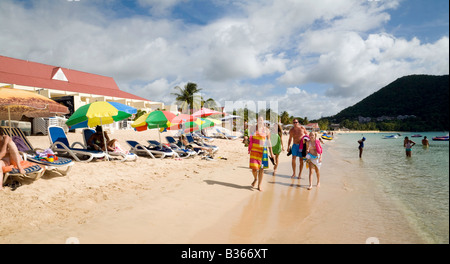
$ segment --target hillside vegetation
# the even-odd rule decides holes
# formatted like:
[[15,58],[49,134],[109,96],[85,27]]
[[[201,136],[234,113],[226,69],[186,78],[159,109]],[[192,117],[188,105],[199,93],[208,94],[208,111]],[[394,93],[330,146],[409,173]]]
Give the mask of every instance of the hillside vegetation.
[[334,116],[325,118],[331,123],[340,123],[341,125],[350,129],[371,129],[388,130],[411,131],[449,131],[449,75],[438,76],[424,75],[412,75],[399,78],[393,82],[354,105],[343,110]]

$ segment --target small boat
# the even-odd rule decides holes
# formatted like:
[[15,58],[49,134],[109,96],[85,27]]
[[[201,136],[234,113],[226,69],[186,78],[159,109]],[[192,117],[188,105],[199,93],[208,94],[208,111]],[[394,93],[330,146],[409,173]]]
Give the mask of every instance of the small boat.
[[398,135],[391,135],[387,136],[384,136],[383,139],[394,139],[398,138]]
[[422,135],[420,134],[415,134],[410,137],[422,137]]
[[437,136],[432,138],[433,141],[449,141],[449,137],[448,135],[446,136]]
[[332,140],[333,138],[333,136],[329,135],[328,135],[324,133],[321,137],[323,139],[328,140]]

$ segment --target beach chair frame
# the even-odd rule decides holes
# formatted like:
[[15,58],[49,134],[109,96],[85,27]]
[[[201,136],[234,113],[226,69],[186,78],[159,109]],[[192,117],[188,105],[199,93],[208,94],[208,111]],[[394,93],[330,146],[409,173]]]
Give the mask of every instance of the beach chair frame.
[[[106,157],[105,153],[101,151],[97,151],[87,150],[83,144],[79,142],[74,142],[71,146],[64,131],[62,127],[58,126],[48,126],[48,133],[49,139],[51,144],[49,148],[54,152],[60,155],[66,155],[70,156],[74,159],[79,162],[90,162],[95,159],[101,159]],[[78,156],[89,157],[82,161]],[[83,148],[75,148],[76,145],[79,145]],[[60,136],[56,138],[52,138],[56,136]],[[54,134],[58,133],[58,135]]]
[[127,140],[126,143],[131,147],[130,152],[140,156],[148,156],[154,159],[156,158],[155,155],[162,159],[166,157],[166,155],[164,152],[158,151],[153,150],[142,144],[134,140]]
[[58,161],[50,162],[43,160],[35,158],[36,152],[39,151],[45,151],[40,148],[34,148],[23,131],[19,128],[11,128],[11,129],[4,127],[0,127],[0,134],[4,134],[11,137],[16,136],[22,139],[22,141],[26,146],[30,150],[26,151],[19,151],[25,161],[29,161],[35,163],[45,166],[45,169],[49,171],[55,171],[64,176],[68,174],[74,164],[72,160],[67,158],[59,158]]
[[[185,158],[192,157],[196,156],[198,153],[194,150],[189,149],[185,148],[182,148],[177,145],[177,142],[174,137],[170,136],[166,136],[166,139],[172,149],[180,155],[181,158]],[[183,156],[185,154],[189,154],[187,156]],[[183,155],[181,155],[179,154],[183,154]]]
[[148,144],[148,148],[153,149],[156,151],[160,151],[165,153],[166,157],[179,158],[181,156],[170,147],[163,144],[158,141],[154,140],[147,140]]
[[238,138],[237,136],[230,135],[227,133],[216,128],[217,133],[223,138],[230,140],[234,140]]
[[195,144],[201,147],[205,147],[211,149],[212,149],[213,153],[216,153],[219,149],[219,147],[214,145],[207,144],[202,141],[198,141],[194,140],[193,136],[188,134],[186,134],[186,137],[189,143],[194,144]]
[[[109,152],[104,152],[108,159],[120,159],[118,160],[122,162],[129,161],[136,161],[137,159],[137,155],[133,153],[129,153],[129,154],[117,152],[113,152],[107,151]],[[95,133],[96,132],[94,129],[90,128],[84,128],[82,131],[84,146],[85,149],[88,149],[88,141],[91,135]]]
[[13,178],[17,178],[20,180],[37,180],[42,177],[42,176],[45,172],[45,168],[44,168],[38,164],[31,166],[25,168],[25,174],[20,173],[15,167],[12,171],[4,173],[3,179],[2,186],[6,184],[8,180],[12,181]]

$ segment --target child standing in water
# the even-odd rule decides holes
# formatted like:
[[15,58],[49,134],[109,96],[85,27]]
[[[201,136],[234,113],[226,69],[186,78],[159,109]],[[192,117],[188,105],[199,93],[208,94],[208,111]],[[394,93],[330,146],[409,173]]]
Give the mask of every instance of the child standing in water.
[[309,136],[310,138],[309,142],[306,144],[309,144],[308,149],[308,153],[306,156],[307,161],[309,165],[309,185],[308,190],[312,190],[312,170],[314,169],[316,173],[317,181],[317,187],[320,187],[320,168],[322,160],[322,148],[320,142],[321,141],[317,138],[317,134],[314,132],[310,132]]

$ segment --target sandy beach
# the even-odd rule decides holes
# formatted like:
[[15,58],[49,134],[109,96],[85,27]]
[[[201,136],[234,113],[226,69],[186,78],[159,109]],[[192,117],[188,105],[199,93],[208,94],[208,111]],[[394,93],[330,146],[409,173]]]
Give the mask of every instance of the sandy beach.
[[[354,167],[353,161],[342,160],[333,150],[334,141],[327,141],[324,145],[324,155],[321,173],[321,187],[317,189],[314,175],[314,188],[308,191],[308,172],[303,170],[302,179],[291,179],[291,158],[282,152],[277,176],[272,176],[272,167],[266,171],[261,192],[251,187],[252,177],[248,165],[247,148],[238,140],[215,139],[213,143],[220,148],[215,161],[202,160],[198,157],[191,159],[152,159],[140,156],[136,162],[100,161],[85,163],[76,162],[68,175],[63,177],[48,171],[41,179],[23,185],[13,192],[7,186],[0,193],[0,243],[65,243],[74,239],[80,243],[278,243],[365,243],[369,237],[378,237],[381,243],[421,243],[420,238],[411,232],[406,221],[382,195],[373,189],[368,179],[350,176]],[[128,130],[119,130],[110,135],[127,148],[125,141],[130,138],[142,142],[148,139],[159,139],[156,131],[135,132]],[[34,147],[47,148],[49,144],[48,136],[29,136]],[[68,133],[69,142],[82,141],[81,133]],[[286,145],[288,137],[283,137]]]

